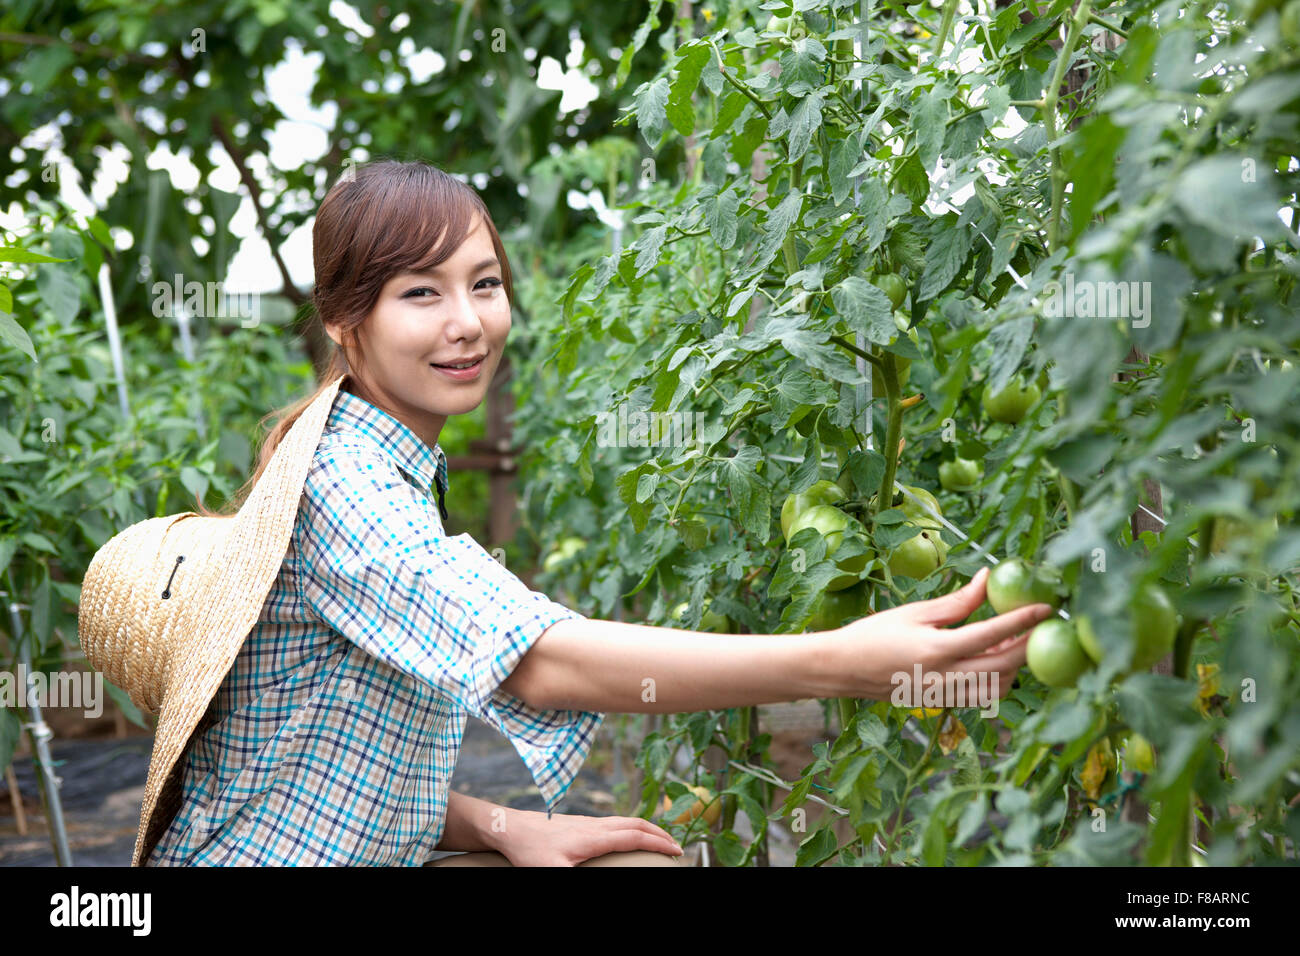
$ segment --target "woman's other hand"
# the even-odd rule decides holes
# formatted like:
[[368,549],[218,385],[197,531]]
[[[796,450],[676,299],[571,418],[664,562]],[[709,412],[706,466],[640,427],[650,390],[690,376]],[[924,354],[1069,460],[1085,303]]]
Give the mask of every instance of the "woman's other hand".
[[544,812],[511,810],[505,818],[505,829],[500,835],[499,851],[515,866],[574,866],[587,860],[613,852],[645,851],[656,852],[675,857],[683,853],[682,849],[664,829],[642,818],[613,816],[602,817],[562,814],[553,814],[549,820]]

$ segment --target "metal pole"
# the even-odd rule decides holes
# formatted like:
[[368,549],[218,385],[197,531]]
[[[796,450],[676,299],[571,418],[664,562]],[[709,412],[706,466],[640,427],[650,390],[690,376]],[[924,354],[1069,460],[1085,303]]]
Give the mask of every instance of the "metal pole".
[[[175,311],[175,316],[178,324],[182,354],[192,366],[195,362],[195,352],[190,327],[190,316],[183,304],[178,304]],[[201,410],[195,410],[196,431],[201,442],[206,442],[206,427]]]
[[[121,340],[112,290],[108,263],[101,264],[98,276],[98,285],[106,323],[110,349],[117,385],[120,412],[125,422],[129,422],[130,416]],[[141,512],[147,513],[145,508],[141,491],[137,488],[132,495],[133,500]]]
[[98,284],[106,322],[111,356],[116,377],[120,411],[124,419],[129,419],[130,415],[128,402],[120,335],[110,281],[108,264],[103,262],[98,275]]
[[18,603],[10,601],[8,605],[19,654],[20,668],[24,671],[27,684],[27,707],[31,721],[26,724],[34,744],[36,768],[39,782],[43,777],[43,787],[52,843],[58,866],[72,866],[59,791],[61,778],[55,775],[49,745],[54,733],[44,721],[32,674],[30,645],[25,639]]

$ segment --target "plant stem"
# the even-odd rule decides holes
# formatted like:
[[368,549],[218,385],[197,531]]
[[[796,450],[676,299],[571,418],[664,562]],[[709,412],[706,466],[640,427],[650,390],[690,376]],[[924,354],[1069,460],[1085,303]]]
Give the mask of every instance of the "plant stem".
[[851,342],[841,336],[832,336],[831,341],[872,364],[875,368],[883,373],[884,365],[882,360],[873,354],[865,350],[861,349]]
[[1060,148],[1056,142],[1058,138],[1057,109],[1061,87],[1083,26],[1090,12],[1091,0],[1081,0],[1070,22],[1066,39],[1059,53],[1054,71],[1044,101],[1044,111],[1048,129],[1047,141],[1050,145],[1050,156],[1052,180],[1052,193],[1048,232],[1048,246],[1050,252],[1056,252],[1059,243],[1060,221],[1065,191],[1065,171],[1061,164]]
[[891,506],[899,452],[898,446],[901,435],[903,409],[900,400],[900,388],[897,367],[897,360],[893,353],[885,352],[883,356],[882,369],[882,379],[886,390],[888,413],[887,428],[883,453],[886,460],[886,465],[873,514],[877,514]]
[[772,119],[772,114],[766,105],[744,84],[738,81],[727,68],[716,45],[711,38],[704,38],[715,54],[720,74],[739,91],[753,102],[756,107],[768,120]]
[[1108,31],[1117,35],[1126,40],[1129,38],[1127,31],[1111,23],[1095,13],[1090,11],[1088,15],[1088,20],[1093,23],[1102,27]]
[[853,698],[838,698],[838,705],[842,731],[846,730],[850,727],[857,712],[858,701]]
[[934,38],[934,43],[932,55],[937,59],[941,54],[955,15],[958,0],[945,0],[942,12],[942,18],[939,31]]
[[888,864],[902,824],[906,806],[913,788],[927,762],[935,744],[941,728],[945,725],[952,709],[945,707],[931,733],[926,749],[917,763],[908,772],[894,825],[891,829],[890,835],[882,859],[882,864]]
[[[1202,618],[1192,616],[1187,619],[1179,630],[1175,639],[1173,667],[1173,676],[1186,680],[1190,666],[1191,651],[1195,636],[1206,621]],[[1197,549],[1194,568],[1202,567],[1209,557],[1212,539],[1214,520],[1212,516],[1203,517],[1198,528]]]
[[[796,253],[795,236],[794,232],[788,230],[782,244],[782,251],[787,277],[798,271],[799,265]],[[797,162],[791,165],[790,172],[790,184],[789,188],[791,192],[800,192],[802,188],[802,179],[801,175],[803,162],[802,158]],[[808,294],[802,292],[803,302],[800,311],[806,311]]]

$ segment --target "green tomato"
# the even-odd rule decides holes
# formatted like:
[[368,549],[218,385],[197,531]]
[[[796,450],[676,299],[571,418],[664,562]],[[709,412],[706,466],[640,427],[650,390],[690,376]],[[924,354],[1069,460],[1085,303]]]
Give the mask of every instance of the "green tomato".
[[1169,597],[1160,586],[1149,584],[1139,590],[1133,605],[1137,643],[1133,664],[1134,670],[1147,670],[1172,650],[1178,626],[1177,614]]
[[769,19],[766,28],[767,33],[778,33],[784,35],[779,42],[786,42],[785,36],[790,40],[801,38],[807,35],[807,28],[801,18],[794,18],[793,23],[791,16],[778,17],[774,16]]
[[891,309],[896,310],[901,307],[906,298],[908,290],[906,282],[898,275],[891,273],[875,276],[871,283],[887,295],[891,303]]
[[860,581],[845,589],[823,592],[819,597],[808,625],[809,630],[814,631],[834,630],[844,625],[846,619],[856,620],[870,614],[869,592],[865,581]]
[[942,487],[948,491],[961,492],[972,490],[981,481],[983,468],[978,462],[958,457],[954,461],[941,463],[939,467],[939,477]]
[[850,58],[854,56],[854,39],[851,37],[843,37],[836,40],[834,46],[834,52],[837,58]]
[[[826,541],[827,556],[832,558],[842,542],[844,531],[850,527],[852,520],[848,514],[832,506],[823,504],[813,506],[799,513],[790,525],[789,539],[793,539],[797,533],[805,528],[815,528]],[[858,582],[860,572],[865,569],[870,559],[870,553],[864,552],[859,555],[835,560],[837,567],[844,573],[832,579],[826,586],[826,590],[833,591],[847,588]]]
[[[732,633],[732,627],[730,619],[709,609],[710,600],[706,599],[703,605],[703,612],[698,630],[719,633]],[[689,608],[689,602],[682,602],[672,609],[670,613],[670,619],[677,622],[683,621]]]
[[586,540],[578,537],[568,537],[561,540],[553,551],[543,560],[543,571],[554,572],[585,548],[587,544]]
[[986,414],[995,421],[1014,425],[1021,421],[1030,408],[1040,400],[1041,393],[1036,383],[1031,382],[1026,389],[1018,378],[1014,378],[1000,392],[992,395],[986,386],[983,394],[982,406]]
[[731,633],[733,629],[732,624],[729,618],[714,611],[710,610],[706,610],[701,619],[701,629],[707,631],[718,633]]
[[1080,676],[1095,665],[1080,644],[1075,628],[1071,623],[1059,618],[1051,618],[1041,622],[1033,629],[1026,647],[1026,661],[1032,673],[1043,683],[1055,688],[1074,686]]
[[1124,758],[1126,766],[1131,770],[1148,774],[1153,773],[1155,766],[1155,756],[1151,743],[1143,736],[1135,732],[1130,734],[1124,746]]
[[943,564],[948,554],[948,546],[942,539],[937,530],[929,528],[918,533],[898,546],[894,551],[888,564],[891,575],[904,576],[918,580],[925,578]]
[[790,494],[782,505],[780,520],[783,535],[788,545],[793,533],[790,528],[797,515],[816,505],[832,505],[848,497],[839,485],[829,480],[820,480],[802,492]]
[[1300,43],[1300,0],[1290,0],[1283,9],[1280,20],[1280,31],[1284,39],[1291,44]]
[[1010,558],[1004,560],[994,568],[987,579],[986,590],[988,601],[998,615],[1032,604],[1046,603],[1058,609],[1063,601],[1059,593],[1060,577],[1054,570],[1032,566],[1020,558]]
[[[1251,535],[1251,528],[1247,523],[1231,517],[1218,517],[1214,522],[1210,547],[1211,553],[1217,556],[1228,550],[1233,542],[1244,537],[1248,539]],[[1267,535],[1270,540],[1275,536],[1279,528],[1277,516],[1273,516],[1271,520],[1271,532]]]
[[[1139,589],[1131,606],[1130,624],[1135,643],[1132,660],[1127,673],[1147,670],[1172,650],[1178,624],[1177,615],[1167,594],[1158,585],[1146,584]],[[1104,656],[1104,649],[1088,616],[1081,614],[1075,619],[1080,645],[1094,662],[1101,663]]]
[[1090,618],[1087,614],[1080,613],[1075,616],[1073,620],[1076,626],[1076,632],[1081,646],[1091,659],[1098,665],[1102,662],[1104,655],[1103,650],[1097,637]]
[[[924,527],[941,527],[918,503],[910,498],[905,497],[901,509],[905,515],[917,519],[916,523],[920,524]],[[943,516],[938,499],[929,491],[918,486],[901,485],[901,487],[923,501],[936,515]]]

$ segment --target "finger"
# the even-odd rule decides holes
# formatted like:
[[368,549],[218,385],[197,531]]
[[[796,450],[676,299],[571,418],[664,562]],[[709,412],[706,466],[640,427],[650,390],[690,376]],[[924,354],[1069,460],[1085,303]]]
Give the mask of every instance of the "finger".
[[972,579],[961,588],[948,594],[912,604],[919,621],[935,624],[948,624],[963,620],[973,613],[985,599],[985,582],[988,576],[988,567],[980,569]]
[[1015,641],[1018,640],[1021,635],[1012,635],[995,645],[989,648],[988,652],[991,653],[1001,650]]
[[964,696],[951,697],[945,688],[944,706],[964,707],[968,706],[987,707],[993,698],[1005,698],[1010,691],[1020,668],[1025,663],[1025,648],[1029,637],[1026,633],[1002,651],[984,654],[955,662],[946,669],[945,686],[950,679],[957,695],[962,695],[963,688],[976,695],[976,700],[971,700]]
[[675,855],[682,853],[682,849],[669,832],[646,819],[637,817],[606,817],[600,819],[613,831],[628,830],[641,832],[655,844],[656,852],[665,852]]
[[1000,650],[970,657],[959,662],[956,666],[964,670],[983,671],[1016,672],[1025,662],[1029,633],[1024,633]]
[[649,820],[638,817],[623,817],[613,816],[600,818],[611,829],[637,829],[653,836],[660,836],[672,842],[672,836],[666,830]]
[[1007,638],[1016,636],[1030,630],[1038,623],[1056,613],[1049,604],[1041,603],[1023,607],[985,620],[972,623],[945,633],[944,638],[951,634],[951,640],[944,643],[943,649],[959,657],[971,657],[986,652]]
[[599,856],[615,852],[626,852],[640,850],[663,853],[670,855],[679,855],[684,851],[670,838],[661,838],[638,829],[629,828],[609,831],[600,835],[594,842],[596,850],[591,856]]

